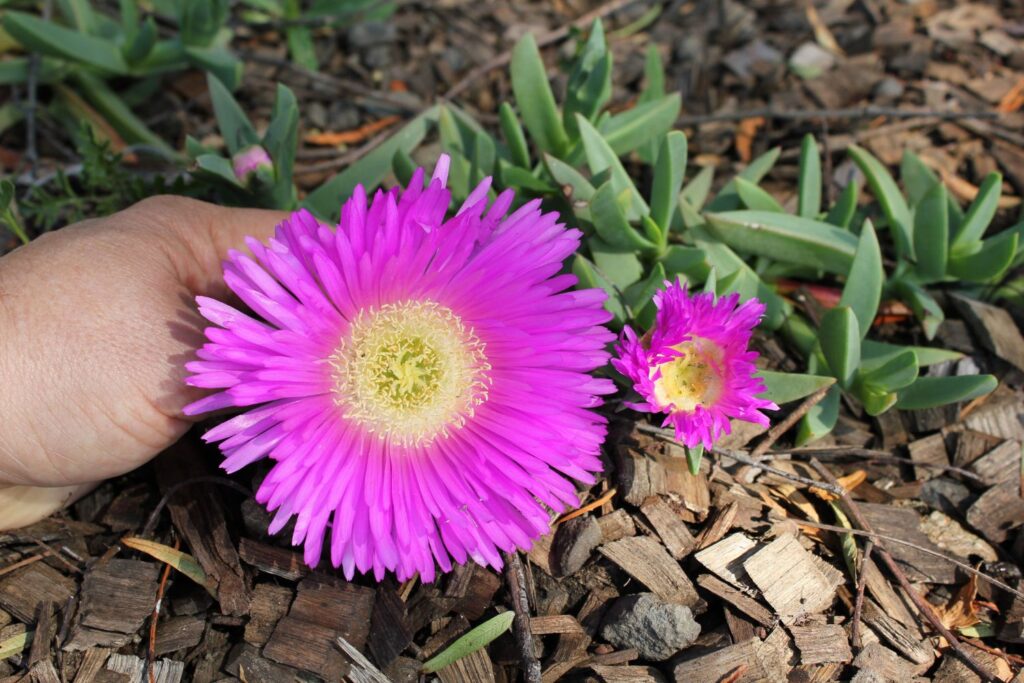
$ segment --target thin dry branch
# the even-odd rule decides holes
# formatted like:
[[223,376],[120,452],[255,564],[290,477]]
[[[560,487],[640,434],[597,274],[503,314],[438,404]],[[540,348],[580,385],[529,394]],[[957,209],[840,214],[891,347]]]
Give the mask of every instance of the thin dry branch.
[[515,613],[514,627],[517,646],[519,650],[524,683],[542,683],[540,663],[534,652],[529,603],[524,569],[518,552],[504,553],[506,565],[506,578]]

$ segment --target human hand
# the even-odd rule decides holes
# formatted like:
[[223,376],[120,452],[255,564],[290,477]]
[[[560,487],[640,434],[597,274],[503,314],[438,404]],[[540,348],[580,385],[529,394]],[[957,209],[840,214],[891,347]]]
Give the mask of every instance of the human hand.
[[[0,499],[0,529],[17,527],[48,515],[98,481],[133,470],[175,442],[191,425],[181,409],[204,393],[184,384],[184,364],[202,343],[203,320],[196,311],[194,296],[228,297],[221,277],[221,262],[230,248],[242,248],[244,236],[267,237],[286,213],[248,209],[228,209],[190,199],[166,196],[150,198],[114,215],[86,221],[52,232],[0,258]],[[24,487],[53,487],[44,492]]]

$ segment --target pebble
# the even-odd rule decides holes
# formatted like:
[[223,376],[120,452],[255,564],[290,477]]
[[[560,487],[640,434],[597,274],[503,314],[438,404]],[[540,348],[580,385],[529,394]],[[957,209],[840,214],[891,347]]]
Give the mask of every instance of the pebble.
[[602,635],[606,640],[621,649],[635,648],[643,659],[654,661],[665,661],[697,640],[701,629],[689,608],[681,605],[666,602],[652,593],[640,593],[619,598],[612,606],[605,617]]

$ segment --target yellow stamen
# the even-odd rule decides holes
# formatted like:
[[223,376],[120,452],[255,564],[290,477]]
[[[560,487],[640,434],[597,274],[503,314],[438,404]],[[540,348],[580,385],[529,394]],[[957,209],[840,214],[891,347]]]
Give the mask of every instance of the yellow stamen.
[[691,340],[671,347],[680,353],[678,357],[657,366],[652,372],[660,369],[660,376],[654,383],[655,397],[659,405],[665,407],[671,405],[675,410],[690,412],[700,405],[706,407],[717,401],[723,391],[723,376],[722,351],[719,346],[710,340],[694,336]]
[[484,344],[450,309],[430,301],[412,301],[385,305],[375,311],[365,311],[352,323],[349,333],[329,360],[335,369],[335,402],[344,410],[346,418],[361,423],[371,432],[402,445],[422,445],[461,426],[487,398],[490,379]]

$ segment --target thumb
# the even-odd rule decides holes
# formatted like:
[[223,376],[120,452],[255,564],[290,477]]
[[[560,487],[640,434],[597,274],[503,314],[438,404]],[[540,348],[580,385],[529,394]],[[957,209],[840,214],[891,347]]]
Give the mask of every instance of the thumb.
[[126,217],[161,233],[168,244],[170,254],[182,282],[192,294],[219,297],[229,296],[222,277],[222,263],[231,249],[246,251],[245,238],[252,237],[264,241],[273,235],[276,226],[290,216],[287,212],[261,209],[230,208],[188,198],[173,196],[157,196],[142,201],[126,210]]

